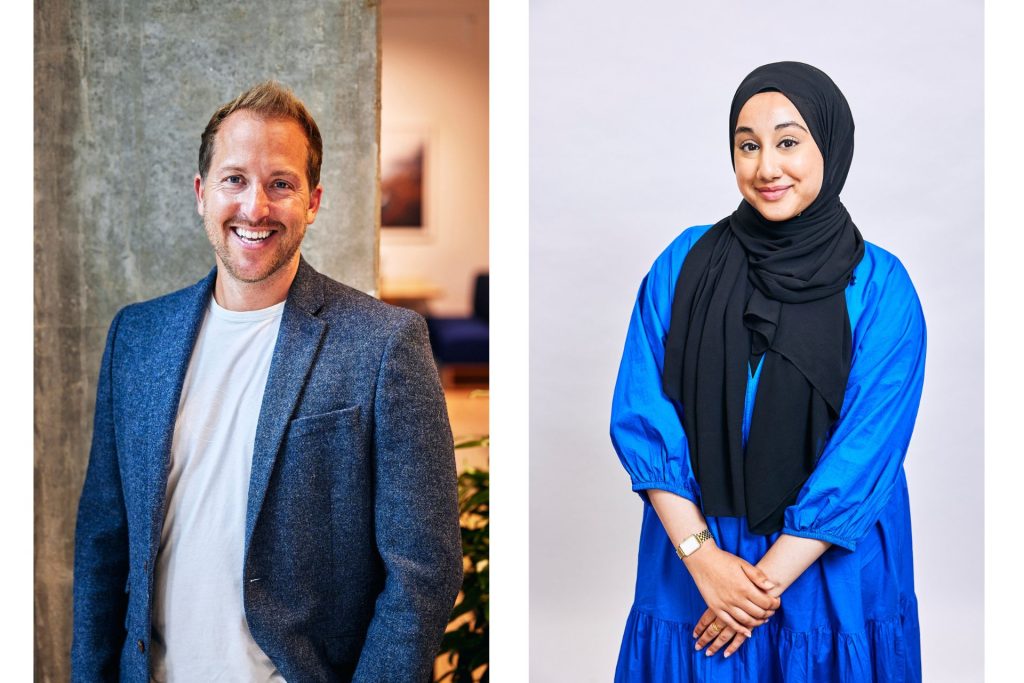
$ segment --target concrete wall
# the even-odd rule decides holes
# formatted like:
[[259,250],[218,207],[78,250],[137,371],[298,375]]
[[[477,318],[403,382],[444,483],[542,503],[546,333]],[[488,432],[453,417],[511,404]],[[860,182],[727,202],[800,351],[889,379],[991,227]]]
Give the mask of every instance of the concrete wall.
[[386,0],[382,6],[382,134],[386,136],[389,130],[425,130],[429,136],[427,153],[425,210],[429,224],[425,232],[386,228],[381,231],[381,271],[383,277],[425,279],[440,286],[444,294],[430,303],[430,311],[438,315],[468,315],[471,311],[472,289],[475,273],[488,270],[489,183],[488,58],[488,0]]
[[301,0],[289,3],[115,2],[111,0],[36,0],[35,23],[35,664],[37,680],[67,680],[69,673],[73,536],[76,506],[88,456],[96,376],[107,326],[119,307],[191,284],[209,271],[215,261],[195,210],[192,188],[200,134],[213,110],[248,86],[272,76],[290,86],[307,104],[320,126],[325,143],[323,172],[324,200],[317,222],[308,231],[302,252],[315,267],[366,292],[376,290],[378,229],[378,149],[380,104],[379,9],[376,0]]

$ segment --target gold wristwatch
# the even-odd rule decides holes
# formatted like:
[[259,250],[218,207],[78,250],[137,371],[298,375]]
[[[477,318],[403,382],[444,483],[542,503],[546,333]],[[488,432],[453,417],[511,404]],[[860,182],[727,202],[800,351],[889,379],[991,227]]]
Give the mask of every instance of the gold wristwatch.
[[705,529],[684,539],[676,548],[676,553],[681,560],[690,556],[699,549],[704,542],[712,539],[712,535],[706,527]]

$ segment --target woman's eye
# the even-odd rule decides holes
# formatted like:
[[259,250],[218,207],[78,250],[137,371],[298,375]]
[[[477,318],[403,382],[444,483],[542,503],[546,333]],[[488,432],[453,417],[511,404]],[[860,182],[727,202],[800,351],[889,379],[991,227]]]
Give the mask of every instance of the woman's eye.
[[739,148],[745,152],[751,152],[755,151],[760,148],[755,143],[747,141],[740,144]]
[[783,139],[779,144],[780,147],[787,149],[794,147],[799,144],[797,140],[791,139]]

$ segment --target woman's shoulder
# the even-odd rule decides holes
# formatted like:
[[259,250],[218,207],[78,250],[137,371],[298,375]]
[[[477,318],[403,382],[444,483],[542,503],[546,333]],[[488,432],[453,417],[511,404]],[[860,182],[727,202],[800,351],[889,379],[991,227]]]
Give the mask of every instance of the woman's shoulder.
[[865,254],[854,271],[854,276],[847,290],[847,304],[852,326],[856,330],[864,323],[870,324],[879,320],[906,320],[910,317],[922,316],[919,298],[907,269],[898,257],[881,246],[865,241]]
[[713,225],[695,225],[684,230],[672,240],[669,244],[656,258],[650,268],[641,286],[641,293],[646,287],[649,295],[659,302],[671,301],[674,295],[674,291],[686,256],[694,245]]
[[690,227],[682,231],[665,249],[659,257],[659,261],[667,256],[675,255],[684,256],[692,247],[707,231],[713,227],[713,224],[703,224]]
[[854,283],[863,282],[866,289],[884,289],[891,293],[893,289],[913,291],[913,284],[909,274],[903,263],[896,255],[884,248],[871,242],[865,241],[865,250],[863,258],[854,271]]
[[666,248],[656,257],[650,272],[677,277],[681,269],[686,256],[693,246],[713,225],[709,224],[693,226],[684,230],[672,240]]

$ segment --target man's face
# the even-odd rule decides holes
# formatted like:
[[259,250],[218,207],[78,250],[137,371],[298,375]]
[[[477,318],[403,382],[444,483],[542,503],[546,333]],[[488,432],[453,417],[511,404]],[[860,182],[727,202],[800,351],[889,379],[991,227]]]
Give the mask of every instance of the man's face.
[[299,248],[307,226],[314,221],[319,207],[322,187],[309,188],[306,173],[308,143],[300,125],[291,119],[262,119],[243,110],[232,114],[223,121],[216,135],[213,155],[205,182],[198,174],[194,180],[198,212],[203,218],[206,233],[215,250],[219,273],[243,283],[261,283],[288,266],[293,273],[299,257]]

